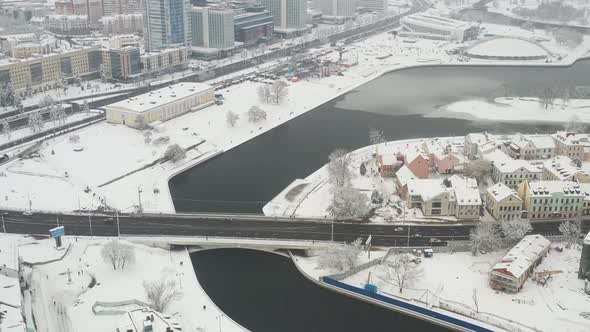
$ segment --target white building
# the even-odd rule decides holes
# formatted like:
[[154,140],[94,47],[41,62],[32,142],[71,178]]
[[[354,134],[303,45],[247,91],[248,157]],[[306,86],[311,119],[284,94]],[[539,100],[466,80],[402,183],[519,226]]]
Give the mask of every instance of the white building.
[[140,57],[141,71],[142,75],[152,74],[156,75],[165,72],[183,69],[188,66],[189,56],[189,49],[186,47],[181,47],[179,48],[163,49],[157,52],[151,52],[143,54]]
[[590,176],[587,172],[576,166],[574,166],[572,161],[569,157],[562,155],[558,155],[548,160],[543,163],[543,170],[542,179],[546,181],[577,181],[581,183],[590,183]]
[[111,16],[106,16],[102,17],[99,21],[102,27],[102,32],[107,35],[118,34],[131,34],[135,33],[140,34],[143,32],[143,15],[140,13],[136,13],[132,14],[119,14]]
[[57,34],[68,35],[76,35],[87,34],[91,31],[89,30],[88,17],[85,15],[49,15],[44,22],[46,29],[52,32]]
[[490,286],[494,289],[512,293],[518,292],[528,277],[533,271],[536,266],[538,265],[549,250],[551,242],[542,236],[537,234],[535,235],[527,235],[504,256],[499,262],[494,265],[490,274]]
[[515,190],[500,182],[489,187],[486,193],[486,207],[495,220],[502,221],[511,220],[521,216],[522,204],[522,199],[520,198]]
[[426,14],[417,13],[402,17],[400,21],[403,29],[400,35],[412,36],[433,39],[456,41],[463,41],[476,38],[479,32],[479,28],[475,24]]
[[464,148],[463,152],[468,159],[473,160],[480,156],[478,154],[478,149],[483,145],[488,143],[492,143],[495,145],[499,144],[494,136],[487,133],[470,133],[465,136],[464,143]]
[[357,3],[356,5],[357,0],[313,0],[312,5],[314,9],[321,11],[323,16],[348,17],[354,17],[356,10]]
[[484,155],[483,158],[492,162],[492,168],[491,177],[494,183],[501,182],[507,186],[515,189],[521,182],[541,179],[542,171],[539,167],[533,165],[527,161],[518,159],[518,160],[513,159],[504,153],[498,150],[493,151]]
[[190,7],[189,0],[143,0],[143,16],[144,30],[145,48],[147,52],[151,52],[158,51],[162,49],[190,46],[190,22],[189,9]]
[[192,7],[190,12],[191,20],[191,24],[192,46],[199,47],[221,49],[230,49],[234,47],[235,40],[234,29],[234,18],[235,14],[233,10],[225,8],[199,7]]
[[274,31],[285,31],[302,30],[306,29],[307,11],[307,0],[261,0],[261,4],[270,12],[273,17],[274,27]]
[[165,121],[189,112],[198,110],[214,104],[214,88],[208,85],[200,83],[179,83],[174,85],[163,88],[135,97],[131,98],[106,106],[106,117],[108,123],[123,124],[135,128],[141,128],[147,124],[158,121]]
[[388,2],[387,0],[357,0],[357,8],[362,11],[371,11],[383,12],[387,10]]

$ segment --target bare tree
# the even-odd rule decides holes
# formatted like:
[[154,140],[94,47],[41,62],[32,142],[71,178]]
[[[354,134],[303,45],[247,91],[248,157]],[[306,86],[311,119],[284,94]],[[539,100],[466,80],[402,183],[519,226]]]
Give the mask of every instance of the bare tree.
[[565,238],[566,243],[566,247],[569,248],[573,245],[576,244],[582,234],[581,221],[580,219],[577,219],[573,221],[566,221],[560,224],[558,228],[560,232]]
[[42,108],[54,105],[54,100],[50,95],[46,95],[39,101],[38,105],[41,109]]
[[358,257],[362,251],[362,239],[359,238],[348,244],[333,244],[328,248],[321,252],[318,258],[318,267],[323,268],[336,269],[340,271],[346,271],[356,266],[358,259]]
[[477,179],[478,183],[482,183],[485,177],[491,174],[492,167],[492,163],[486,160],[478,159],[479,160],[470,161],[464,165],[464,173],[466,177],[471,177]]
[[181,295],[177,287],[175,280],[168,280],[167,281],[165,277],[159,280],[150,282],[146,281],[143,282],[144,289],[149,303],[153,309],[159,312],[163,313],[171,302],[175,299]]
[[516,218],[511,220],[501,222],[500,226],[502,233],[509,244],[515,243],[519,241],[528,233],[532,230],[532,226],[529,220],[520,218]]
[[476,255],[478,251],[494,251],[502,247],[502,241],[501,236],[497,222],[490,220],[483,220],[479,222],[475,228],[471,230],[470,235],[470,244],[472,251],[473,255]]
[[34,112],[29,115],[28,122],[29,127],[32,132],[38,132],[42,130],[44,126],[44,122],[43,120],[40,112]]
[[87,100],[84,100],[82,107],[82,111],[88,114],[89,112],[90,114],[90,108],[88,103]]
[[186,151],[180,145],[176,144],[172,144],[167,147],[167,148],[164,154],[164,159],[166,160],[170,160],[173,162],[177,162],[185,158],[186,156]]
[[329,181],[337,187],[342,187],[349,186],[352,178],[351,164],[352,162],[350,155],[347,150],[343,149],[337,149],[332,152],[329,157],[329,162],[327,166],[327,169],[329,177]]
[[254,122],[254,123],[258,122],[262,120],[266,120],[267,116],[267,113],[259,107],[257,106],[253,106],[249,109],[248,114],[248,118],[249,122]]
[[368,136],[369,134],[369,140],[371,144],[377,144],[384,143],[386,140],[384,136],[384,134],[382,130],[374,128],[371,128],[369,131]]
[[547,87],[542,90],[540,94],[539,99],[541,103],[544,107],[546,109],[553,105],[556,97],[556,92],[553,88],[549,87]]
[[370,209],[369,204],[369,200],[367,196],[363,194],[357,189],[347,186],[342,187],[336,187],[333,192],[332,202],[327,210],[332,217],[336,219],[357,218],[362,217],[367,215]]
[[0,134],[4,134],[5,135],[10,139],[11,135],[11,128],[9,122],[5,119],[4,118],[0,124]]
[[576,114],[573,114],[565,125],[564,128],[566,132],[577,133],[584,133],[586,130],[586,126]]
[[257,90],[258,96],[260,101],[266,103],[270,102],[271,98],[272,98],[271,87],[269,84],[264,84],[260,86],[259,86]]
[[387,267],[384,278],[391,282],[398,287],[400,293],[402,293],[404,289],[415,283],[422,275],[422,270],[414,261],[412,255],[405,253],[388,257],[384,263]]
[[473,290],[472,297],[476,310],[476,312],[479,312],[479,307],[477,294],[477,290],[475,287]]
[[273,100],[275,104],[280,104],[285,97],[287,96],[288,92],[288,87],[287,83],[281,80],[277,80],[273,82],[273,83],[270,87],[270,92]]
[[136,128],[140,130],[144,130],[149,128],[149,126],[144,115],[142,113],[135,118],[135,122]]
[[234,112],[230,110],[229,109],[226,113],[226,121],[229,126],[234,127],[238,120],[239,120],[240,116]]
[[112,240],[103,245],[101,252],[101,255],[105,261],[111,264],[114,270],[120,269],[120,270],[124,269],[126,264],[135,262],[135,256],[134,247],[130,245],[121,242],[117,240]]

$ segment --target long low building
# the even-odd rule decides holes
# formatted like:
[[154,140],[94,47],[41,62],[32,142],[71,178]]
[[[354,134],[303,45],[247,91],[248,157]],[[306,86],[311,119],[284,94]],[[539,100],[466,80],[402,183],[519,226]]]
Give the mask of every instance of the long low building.
[[209,106],[214,103],[214,88],[208,85],[200,83],[179,83],[131,98],[106,106],[106,115],[108,123],[123,124],[135,128],[142,129],[146,124],[158,121],[165,121],[191,111],[195,111]]
[[459,41],[463,41],[477,38],[479,31],[479,27],[472,23],[461,21],[421,13],[417,13],[402,17],[400,21],[403,29],[400,35],[420,37],[431,39]]
[[522,287],[524,283],[535,267],[540,264],[541,260],[545,257],[550,248],[550,241],[538,234],[534,235],[527,235],[504,256],[499,262],[494,265],[490,274],[490,286],[494,289],[512,293],[518,292]]

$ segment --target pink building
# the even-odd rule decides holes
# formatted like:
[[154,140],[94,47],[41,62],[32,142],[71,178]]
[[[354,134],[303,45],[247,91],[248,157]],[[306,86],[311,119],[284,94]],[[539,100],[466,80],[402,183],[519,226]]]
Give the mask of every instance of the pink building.
[[401,159],[397,156],[392,153],[384,153],[382,154],[377,154],[376,160],[376,164],[379,172],[382,177],[393,177],[395,173],[403,164],[403,159]]
[[428,179],[429,169],[429,159],[427,155],[419,150],[411,151],[406,154],[404,159],[404,163],[415,176],[420,179]]
[[452,147],[449,145],[444,146],[436,139],[432,139],[422,144],[423,150],[428,153],[430,167],[435,171],[442,174],[453,173],[459,171],[464,163],[466,162],[466,158],[460,153],[452,151]]

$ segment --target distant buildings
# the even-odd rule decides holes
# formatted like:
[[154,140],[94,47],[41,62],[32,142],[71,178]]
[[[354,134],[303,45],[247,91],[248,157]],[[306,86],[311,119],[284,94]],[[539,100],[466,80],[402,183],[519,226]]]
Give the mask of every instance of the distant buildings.
[[275,31],[288,33],[306,29],[307,9],[307,0],[261,0],[261,4],[268,10],[273,17],[274,29]]
[[487,133],[470,133],[465,136],[464,143],[464,151],[463,151],[465,155],[468,159],[473,160],[479,157],[478,150],[484,145],[492,143],[495,146],[497,141],[494,136]]
[[135,13],[131,14],[118,14],[111,16],[105,16],[100,19],[100,23],[103,34],[111,35],[116,34],[134,34],[132,33],[142,34],[144,26],[143,25],[143,15],[140,13]]
[[477,38],[479,31],[479,27],[475,24],[421,13],[417,13],[402,17],[400,21],[403,29],[400,35],[419,37],[430,39],[458,41],[463,41]]
[[63,78],[69,78],[77,76],[82,76],[99,72],[102,61],[101,52],[98,47],[91,47],[72,50],[61,53],[55,53],[14,61],[0,60],[0,82],[10,82],[12,86],[15,90],[23,89],[29,85],[33,91],[39,91],[53,86],[59,80]]
[[509,143],[508,153],[512,158],[517,159],[533,160],[542,159],[547,159],[553,157],[555,154],[556,146],[551,136],[545,135],[533,136],[518,135]]
[[153,52],[141,54],[138,46],[126,46],[114,47],[102,50],[102,74],[106,79],[110,79],[118,81],[135,81],[150,76],[154,76],[165,72],[169,72],[185,68],[188,63],[188,48],[184,47],[171,49],[165,49],[158,52]]
[[142,10],[141,5],[141,0],[102,0],[103,16],[112,16],[122,14],[126,14],[141,13]]
[[378,12],[382,12],[387,10],[388,2],[387,0],[357,0],[357,6],[359,10],[367,12],[377,11]]
[[137,77],[141,74],[140,59],[140,52],[139,48],[130,46],[116,49],[109,49],[103,50],[103,73],[105,78],[120,81],[132,79],[133,77]]
[[588,135],[584,134],[578,134],[566,132],[558,132],[552,135],[556,145],[556,154],[564,155],[574,160],[578,160],[582,161],[586,160],[590,160],[590,141]]
[[312,5],[313,9],[320,10],[323,16],[349,17],[353,17],[355,15],[357,4],[357,0],[313,0]]
[[490,286],[494,289],[511,293],[517,293],[536,266],[538,266],[549,250],[551,242],[542,236],[538,235],[527,235],[504,256],[499,262],[494,265],[490,274]]
[[234,47],[235,40],[234,33],[234,14],[233,10],[224,8],[200,7],[192,7],[190,11],[192,40],[192,46],[205,48],[226,49],[230,49]]
[[272,39],[274,28],[273,18],[268,10],[266,10],[261,6],[246,8],[246,12],[236,15],[234,18],[234,33],[236,41],[244,43],[244,45],[251,45],[261,41],[268,41]]
[[50,15],[45,18],[44,25],[46,29],[53,33],[63,35],[82,35],[90,33],[90,29],[87,15]]
[[190,46],[190,27],[189,4],[189,0],[143,0],[143,16],[144,30],[145,48],[147,52],[151,52],[158,51],[163,49],[179,47],[186,47]]
[[572,160],[566,156],[559,155],[547,160],[543,164],[543,170],[542,179],[546,181],[577,181],[581,183],[590,183],[590,176],[587,172],[576,166],[574,166]]
[[564,218],[573,218],[577,216],[583,205],[586,194],[577,182],[567,181],[523,181],[518,188],[518,194],[523,201],[523,205],[528,214],[528,218],[532,220],[539,219]]
[[179,83],[174,85],[163,88],[135,97],[131,98],[106,106],[106,114],[107,122],[126,125],[130,127],[142,129],[142,127],[149,123],[159,121],[165,121],[189,112],[198,110],[214,104],[214,88],[208,85],[199,83]]
[[488,188],[486,194],[486,205],[487,209],[494,218],[495,220],[504,221],[512,220],[521,216],[522,204],[522,200],[518,195],[516,191],[500,182]]
[[142,75],[159,74],[163,72],[170,72],[175,70],[179,70],[186,67],[188,65],[189,55],[189,49],[186,47],[180,47],[178,48],[164,49],[158,52],[153,52],[142,54],[140,57],[140,66]]

